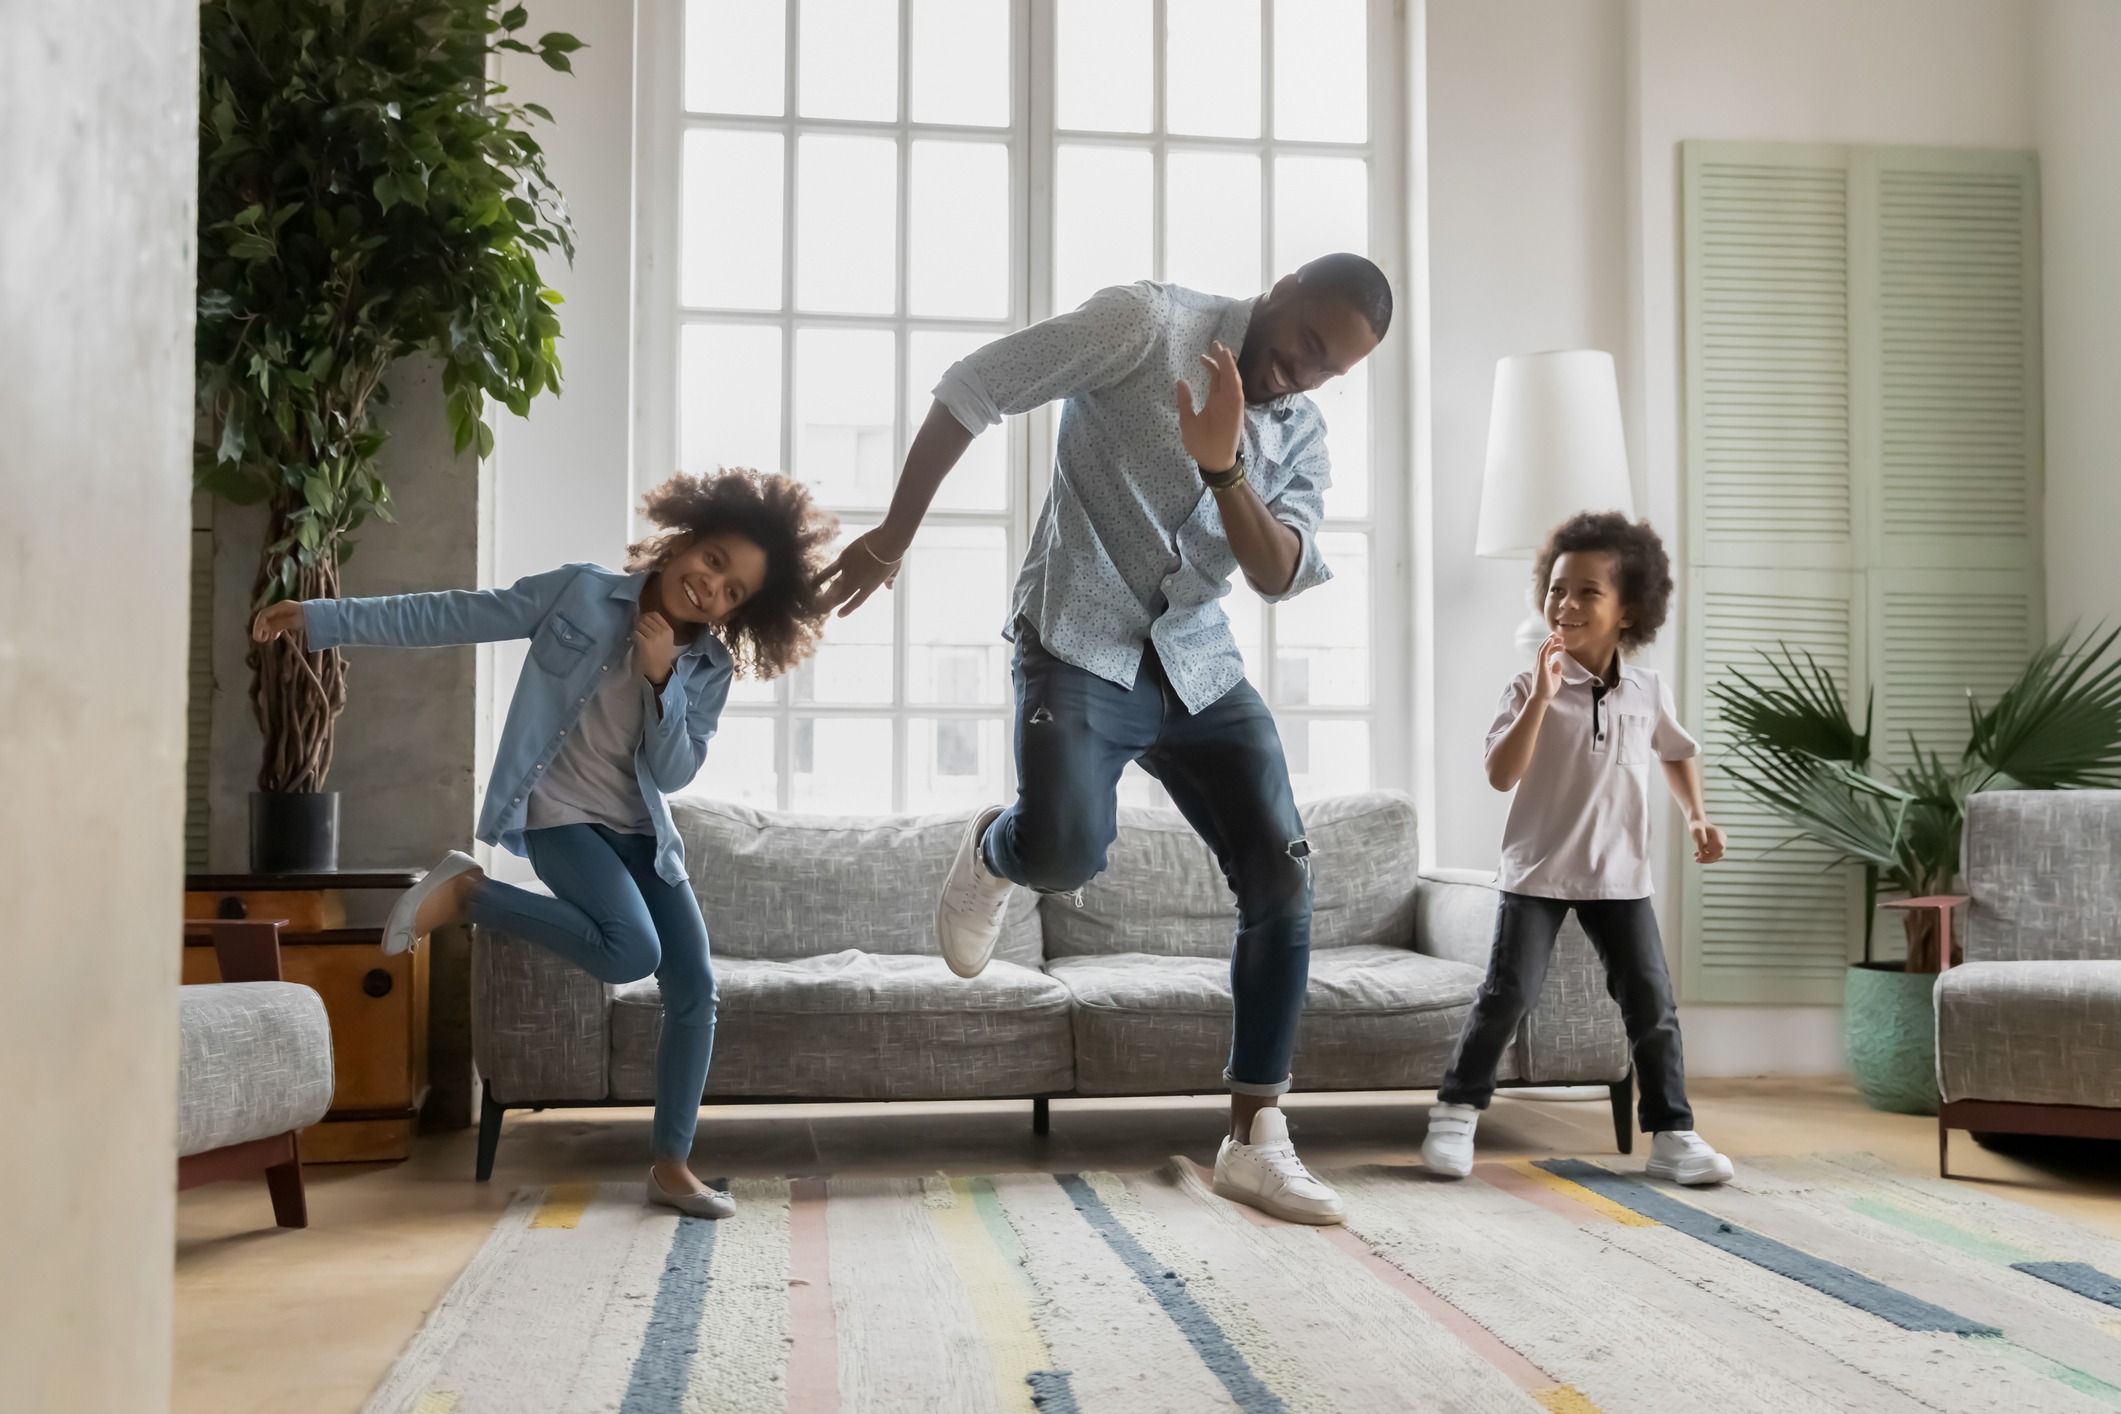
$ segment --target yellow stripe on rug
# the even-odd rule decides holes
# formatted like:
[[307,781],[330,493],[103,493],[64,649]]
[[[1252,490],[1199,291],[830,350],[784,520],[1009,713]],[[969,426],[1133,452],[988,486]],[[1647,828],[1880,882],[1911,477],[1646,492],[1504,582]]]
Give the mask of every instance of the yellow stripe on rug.
[[1570,1180],[1542,1169],[1530,1160],[1505,1161],[1504,1166],[1524,1179],[1579,1204],[1623,1226],[1654,1227],[1659,1225],[1656,1220],[1634,1211]]
[[598,1185],[589,1181],[554,1185],[547,1189],[545,1198],[533,1216],[528,1226],[531,1230],[550,1229],[575,1229],[585,1211],[596,1195]]
[[459,1395],[452,1391],[432,1391],[421,1395],[413,1408],[413,1414],[455,1414],[459,1407]]
[[1037,1414],[1030,1375],[1052,1369],[1052,1357],[1032,1315],[1033,1290],[1021,1267],[1004,1256],[979,1212],[969,1179],[932,1177],[924,1182],[925,1204],[944,1247],[964,1287],[968,1303],[982,1335],[993,1376],[998,1409],[1006,1414]]

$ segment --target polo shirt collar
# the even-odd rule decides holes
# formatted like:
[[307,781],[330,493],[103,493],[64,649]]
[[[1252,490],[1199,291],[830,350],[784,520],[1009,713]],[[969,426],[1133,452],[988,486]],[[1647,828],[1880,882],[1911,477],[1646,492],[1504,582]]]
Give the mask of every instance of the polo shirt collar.
[[[1562,658],[1562,678],[1565,683],[1579,686],[1589,684],[1599,680],[1599,676],[1583,666],[1571,655],[1564,651]],[[1639,681],[1638,671],[1622,655],[1617,676],[1618,681]]]
[[[704,656],[714,666],[730,666],[732,659],[726,647],[712,630],[702,626],[691,642],[680,649],[679,657]],[[652,572],[645,571],[622,576],[613,583],[610,598],[633,603],[637,609],[648,578]]]

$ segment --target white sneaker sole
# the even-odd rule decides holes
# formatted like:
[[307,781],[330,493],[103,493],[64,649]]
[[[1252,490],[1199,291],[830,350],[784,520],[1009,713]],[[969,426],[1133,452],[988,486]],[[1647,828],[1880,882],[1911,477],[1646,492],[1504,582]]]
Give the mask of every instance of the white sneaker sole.
[[1472,1161],[1468,1160],[1461,1165],[1431,1155],[1428,1150],[1424,1149],[1421,1156],[1424,1167],[1434,1176],[1453,1180],[1462,1179],[1471,1175]]
[[411,949],[418,941],[413,926],[419,908],[426,898],[445,882],[479,866],[476,860],[461,852],[452,850],[413,887],[400,896],[387,918],[384,930],[383,951],[390,955],[401,954]]
[[1649,1177],[1692,1187],[1718,1186],[1730,1181],[1734,1175],[1727,1164],[1697,1171],[1684,1171],[1675,1166],[1662,1164],[1652,1159],[1644,1168]]
[[1212,1190],[1218,1197],[1253,1208],[1287,1222],[1316,1226],[1341,1225],[1344,1220],[1344,1211],[1324,1213],[1313,1210],[1279,1204],[1263,1196],[1241,1189],[1218,1178],[1213,1183]]

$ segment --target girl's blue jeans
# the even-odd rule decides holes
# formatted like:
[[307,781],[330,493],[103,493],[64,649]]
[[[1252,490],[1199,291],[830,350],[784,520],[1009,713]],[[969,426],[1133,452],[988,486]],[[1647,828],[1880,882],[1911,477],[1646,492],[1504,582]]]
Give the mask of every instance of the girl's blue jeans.
[[1255,689],[1244,680],[1196,714],[1188,711],[1171,686],[1153,644],[1145,646],[1134,686],[1125,689],[1046,652],[1028,624],[1018,623],[1014,666],[1019,797],[986,831],[983,850],[994,874],[1045,892],[1072,892],[1103,870],[1117,831],[1117,786],[1130,760],[1161,781],[1173,802],[1212,850],[1239,906],[1230,967],[1233,1001],[1232,1043],[1224,1078],[1233,1093],[1271,1097],[1291,1088],[1291,1064],[1307,985],[1312,909],[1310,853],[1274,719]]
[[707,929],[690,886],[662,881],[655,871],[656,841],[653,836],[623,834],[598,825],[574,824],[526,832],[528,855],[540,879],[553,891],[551,897],[490,880],[478,886],[468,902],[472,921],[542,946],[608,984],[632,983],[653,974],[659,981],[664,1015],[656,1065],[657,1078],[653,1136],[656,1158],[685,1161],[690,1154],[712,1050],[718,1001],[711,968]]

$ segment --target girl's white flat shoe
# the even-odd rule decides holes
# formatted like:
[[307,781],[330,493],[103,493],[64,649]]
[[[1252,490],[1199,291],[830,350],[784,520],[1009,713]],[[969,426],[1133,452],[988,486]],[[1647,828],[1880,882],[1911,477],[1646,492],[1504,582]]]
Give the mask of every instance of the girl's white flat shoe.
[[477,861],[464,853],[452,850],[414,886],[403,894],[394,905],[386,921],[383,942],[384,953],[392,955],[404,953],[415,945],[414,921],[422,902],[438,887],[452,878],[479,867]]
[[699,1193],[674,1193],[662,1188],[652,1167],[646,1185],[647,1201],[670,1207],[686,1215],[702,1219],[717,1220],[732,1216],[735,1211],[734,1201],[727,1193],[711,1188]]

